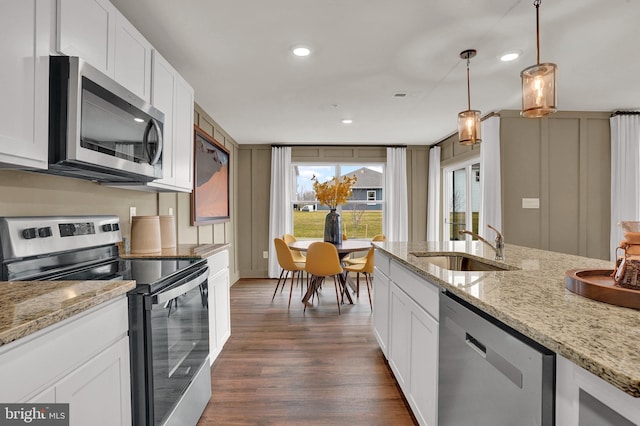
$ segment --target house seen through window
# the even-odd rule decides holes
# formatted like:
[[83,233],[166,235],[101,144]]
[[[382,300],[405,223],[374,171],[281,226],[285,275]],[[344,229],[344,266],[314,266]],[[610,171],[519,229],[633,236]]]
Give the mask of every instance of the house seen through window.
[[329,211],[328,207],[320,204],[316,198],[311,177],[316,176],[319,182],[328,181],[335,177],[350,176],[355,175],[358,179],[352,188],[352,195],[346,204],[338,207],[338,211],[341,215],[343,234],[349,239],[370,239],[374,236],[382,233],[382,218],[384,206],[383,188],[384,178],[384,165],[372,163],[348,164],[344,163],[332,164],[319,164],[301,163],[292,165],[293,180],[292,199],[294,234],[298,239],[311,238],[323,238],[325,218]]

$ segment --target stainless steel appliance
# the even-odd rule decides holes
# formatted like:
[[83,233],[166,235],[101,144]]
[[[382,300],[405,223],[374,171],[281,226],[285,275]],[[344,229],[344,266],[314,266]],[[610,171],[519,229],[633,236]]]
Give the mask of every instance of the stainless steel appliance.
[[449,292],[440,295],[438,407],[438,422],[439,426],[506,425],[554,425],[554,393],[555,354],[462,300]]
[[209,357],[207,262],[203,259],[142,259],[124,260],[119,257],[117,243],[122,240],[117,216],[69,216],[65,217],[0,217],[0,255],[1,267],[0,280],[136,280],[137,286],[128,293],[129,307],[133,425],[195,425],[211,396]]
[[45,172],[103,182],[148,182],[162,177],[162,144],[164,114],[79,58],[62,56],[50,56],[49,152],[49,170]]

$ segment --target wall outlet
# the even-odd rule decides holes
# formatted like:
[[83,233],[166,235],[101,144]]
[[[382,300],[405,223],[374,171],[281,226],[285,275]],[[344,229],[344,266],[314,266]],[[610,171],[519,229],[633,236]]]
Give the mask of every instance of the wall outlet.
[[263,251],[263,259],[268,259],[269,256],[269,252],[267,251]]
[[129,224],[130,226],[132,223],[132,217],[135,216],[136,216],[136,207],[130,207]]
[[171,207],[169,207],[168,211],[168,215],[171,216],[173,216],[173,208]]

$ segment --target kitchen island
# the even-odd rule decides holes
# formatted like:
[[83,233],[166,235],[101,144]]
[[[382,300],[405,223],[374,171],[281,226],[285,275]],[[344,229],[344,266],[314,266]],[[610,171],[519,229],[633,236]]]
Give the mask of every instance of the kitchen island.
[[[494,261],[494,250],[479,242],[454,241],[441,243],[429,242],[376,242],[377,252],[376,266],[385,269],[377,260],[387,259],[393,264],[430,284],[435,288],[448,291],[559,355],[557,366],[559,373],[566,361],[591,373],[608,384],[634,405],[635,410],[640,411],[640,363],[640,311],[611,305],[591,300],[572,293],[565,288],[565,272],[570,269],[613,269],[613,262],[510,245],[505,245],[505,261]],[[490,265],[506,267],[506,271],[454,271],[437,266],[426,257],[420,257],[411,253],[445,255],[459,253],[465,253]],[[438,321],[437,308],[434,312],[428,312]],[[557,411],[562,412],[564,408],[557,401]],[[395,364],[390,360],[393,369]]]

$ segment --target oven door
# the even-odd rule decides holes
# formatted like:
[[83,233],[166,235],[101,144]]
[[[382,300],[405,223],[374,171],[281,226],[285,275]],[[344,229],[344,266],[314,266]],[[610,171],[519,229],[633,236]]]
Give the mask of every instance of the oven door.
[[146,305],[149,337],[151,370],[152,380],[151,398],[153,405],[153,425],[160,425],[165,422],[204,363],[208,362],[209,346],[208,293],[207,281],[208,277],[208,268],[204,267],[175,283],[147,296]]

